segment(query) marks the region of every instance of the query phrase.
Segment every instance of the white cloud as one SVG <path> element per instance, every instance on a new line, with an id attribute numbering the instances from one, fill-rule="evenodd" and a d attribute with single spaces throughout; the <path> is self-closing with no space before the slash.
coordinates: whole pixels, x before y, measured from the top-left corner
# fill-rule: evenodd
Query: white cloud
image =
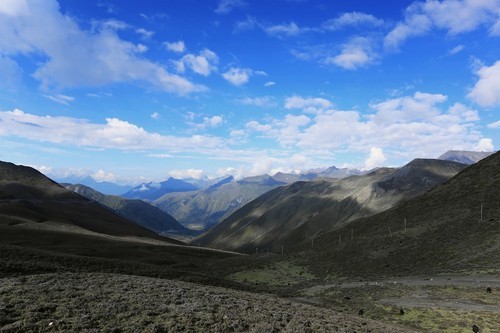
<path id="1" fill-rule="evenodd" d="M 150 115 L 151 119 L 157 120 L 161 118 L 161 114 L 157 112 L 155 112 Z"/>
<path id="2" fill-rule="evenodd" d="M 383 165 L 383 164 L 386 160 L 386 158 L 384 154 L 382 149 L 377 147 L 372 147 L 370 150 L 369 156 L 368 157 L 365 161 L 364 166 L 365 170 L 370 170 L 376 167 L 384 166 Z"/>
<path id="3" fill-rule="evenodd" d="M 0 112 L 0 136 L 13 136 L 35 141 L 92 148 L 107 149 L 116 149 L 125 151 L 136 150 L 155 150 L 159 149 L 176 151 L 181 150 L 194 150 L 220 148 L 225 142 L 221 139 L 216 137 L 197 135 L 186 137 L 167 136 L 148 132 L 144 129 L 134 124 L 115 118 L 107 118 L 104 124 L 90 122 L 84 119 L 65 117 L 38 116 L 17 110 Z"/>
<path id="4" fill-rule="evenodd" d="M 277 84 L 275 83 L 277 82 L 269 81 L 265 83 L 264 86 L 267 87 L 271 87 Z"/>
<path id="5" fill-rule="evenodd" d="M 105 171 L 101 169 L 91 175 L 93 179 L 97 181 L 98 182 L 115 182 L 117 178 L 114 174 L 109 172 L 105 172 Z"/>
<path id="6" fill-rule="evenodd" d="M 48 60 L 39 63 L 32 76 L 39 81 L 43 89 L 56 88 L 66 88 L 84 86 L 96 87 L 116 83 L 124 83 L 145 82 L 157 89 L 178 94 L 186 94 L 207 89 L 205 87 L 197 85 L 182 77 L 169 73 L 164 67 L 140 56 L 144 48 L 133 43 L 122 39 L 117 34 L 116 29 L 105 24 L 99 24 L 89 30 L 83 30 L 73 18 L 61 14 L 57 0 L 41 0 L 39 1 L 21 1 L 27 6 L 27 10 L 18 9 L 12 10 L 6 16 L 8 2 L 2 1 L 0 16 L 0 54 L 7 57 L 21 54 L 26 55 L 43 55 Z"/>
<path id="7" fill-rule="evenodd" d="M 500 120 L 492 123 L 490 123 L 486 126 L 489 128 L 495 129 L 499 129 L 500 127 Z"/>
<path id="8" fill-rule="evenodd" d="M 177 170 L 172 170 L 167 174 L 172 177 L 178 179 L 202 179 L 205 174 L 204 170 L 198 169 L 187 169 L 181 170 L 175 169 Z"/>
<path id="9" fill-rule="evenodd" d="M 0 14 L 3 14 L 11 16 L 27 15 L 29 11 L 29 8 L 26 0 L 2 0 L 0 3 Z"/>
<path id="10" fill-rule="evenodd" d="M 217 116 L 208 117 L 204 117 L 204 123 L 206 127 L 216 127 L 220 126 L 223 122 L 223 118 L 221 116 L 215 115 Z"/>
<path id="11" fill-rule="evenodd" d="M 45 97 L 51 100 L 61 104 L 68 105 L 76 99 L 73 97 L 61 94 L 57 94 L 55 95 L 42 95 Z"/>
<path id="12" fill-rule="evenodd" d="M 242 104 L 247 105 L 251 105 L 261 107 L 272 107 L 277 105 L 273 96 L 264 96 L 262 97 L 252 97 L 254 98 L 249 97 L 243 98 L 239 100 L 238 101 Z"/>
<path id="13" fill-rule="evenodd" d="M 302 28 L 298 26 L 295 22 L 291 22 L 287 24 L 274 25 L 270 26 L 268 26 L 263 28 L 266 33 L 273 36 L 296 36 L 310 30 L 309 28 Z"/>
<path id="14" fill-rule="evenodd" d="M 489 151 L 494 151 L 493 140 L 490 138 L 482 138 L 480 140 L 475 148 L 475 150 L 480 151 L 486 151 L 491 152 Z"/>
<path id="15" fill-rule="evenodd" d="M 252 121 L 245 124 L 248 130 L 270 140 L 274 140 L 284 147 L 299 149 L 303 151 L 316 150 L 320 156 L 342 151 L 357 152 L 365 152 L 367 147 L 376 147 L 382 149 L 387 158 L 395 156 L 422 157 L 432 157 L 450 149 L 473 150 L 483 135 L 476 130 L 479 119 L 478 112 L 456 102 L 450 106 L 444 106 L 447 99 L 446 95 L 417 92 L 413 95 L 390 99 L 370 104 L 371 113 L 349 110 L 335 110 L 328 100 L 319 99 L 321 107 L 315 107 L 311 117 L 299 119 L 292 118 L 288 115 L 281 117 L 267 119 L 260 122 Z M 311 112 L 311 103 L 306 101 L 312 101 L 316 99 L 298 97 L 288 102 L 290 107 L 302 107 L 303 112 Z"/>
<path id="16" fill-rule="evenodd" d="M 186 49 L 184 41 L 180 40 L 182 41 L 172 42 L 164 42 L 164 44 L 163 45 L 169 50 L 177 53 L 181 53 L 185 51 Z"/>
<path id="17" fill-rule="evenodd" d="M 143 28 L 141 28 L 134 30 L 144 39 L 149 39 L 153 36 L 155 32 L 154 31 L 150 31 Z"/>
<path id="18" fill-rule="evenodd" d="M 384 21 L 375 17 L 373 15 L 360 12 L 347 12 L 349 13 L 344 13 L 337 18 L 328 20 L 322 24 L 323 28 L 327 30 L 337 30 L 350 27 L 354 27 L 362 25 L 373 26 L 379 26 L 384 24 Z"/>
<path id="19" fill-rule="evenodd" d="M 390 50 L 397 50 L 402 43 L 407 39 L 411 37 L 423 35 L 429 32 L 433 27 L 445 30 L 450 34 L 454 35 L 467 32 L 472 31 L 483 25 L 489 25 L 491 34 L 496 34 L 496 26 L 498 23 L 498 13 L 500 9 L 500 0 L 446 0 L 440 1 L 432 0 L 428 0 L 424 2 L 415 2 L 406 9 L 404 21 L 397 24 L 386 36 L 384 42 L 386 48 Z"/>
<path id="20" fill-rule="evenodd" d="M 352 70 L 367 66 L 368 64 L 373 63 L 376 58 L 375 54 L 368 39 L 363 37 L 354 38 L 347 43 L 342 46 L 342 50 L 340 54 L 333 57 L 329 57 L 324 60 L 324 63 L 329 64 L 333 64 L 337 66 L 341 67 L 345 69 Z"/>
<path id="21" fill-rule="evenodd" d="M 333 106 L 331 102 L 326 99 L 322 98 L 316 98 L 310 97 L 304 98 L 300 96 L 293 96 L 285 98 L 285 109 L 302 109 L 307 112 L 311 113 L 315 113 L 321 110 L 325 110 Z"/>
<path id="22" fill-rule="evenodd" d="M 227 81 L 233 85 L 238 86 L 245 84 L 249 81 L 250 77 L 254 75 L 261 75 L 266 76 L 267 74 L 265 72 L 252 70 L 253 69 L 243 68 L 231 67 L 229 70 L 222 74 L 223 78 Z"/>
<path id="23" fill-rule="evenodd" d="M 215 13 L 220 14 L 226 14 L 230 13 L 233 9 L 238 8 L 244 7 L 248 4 L 245 1 L 241 0 L 220 0 L 218 6 L 215 10 Z"/>
<path id="24" fill-rule="evenodd" d="M 460 44 L 460 45 L 455 46 L 455 47 L 450 50 L 449 49 L 448 55 L 454 55 L 459 53 L 464 50 L 465 46 Z"/>
<path id="25" fill-rule="evenodd" d="M 212 72 L 217 70 L 218 56 L 212 51 L 208 49 L 204 49 L 198 55 L 188 54 L 181 58 L 178 64 L 180 72 L 183 72 L 185 67 L 189 68 L 196 73 L 203 76 L 209 76 Z"/>
<path id="26" fill-rule="evenodd" d="M 484 65 L 477 70 L 475 74 L 479 77 L 479 79 L 471 90 L 467 96 L 469 98 L 481 106 L 486 107 L 492 107 L 500 104 L 500 60 L 488 67 Z"/>

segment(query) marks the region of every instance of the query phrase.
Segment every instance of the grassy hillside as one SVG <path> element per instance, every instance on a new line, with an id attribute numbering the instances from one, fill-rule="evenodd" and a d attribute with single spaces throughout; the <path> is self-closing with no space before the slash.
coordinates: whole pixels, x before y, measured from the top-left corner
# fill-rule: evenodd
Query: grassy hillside
<path id="1" fill-rule="evenodd" d="M 348 177 L 343 179 L 328 181 L 299 182 L 273 190 L 256 199 L 237 211 L 221 223 L 192 242 L 216 248 L 247 251 L 253 251 L 257 248 L 279 251 L 283 245 L 288 248 L 307 239 L 311 239 L 318 234 L 344 225 L 358 218 L 369 216 L 393 207 L 403 201 L 424 193 L 435 186 L 444 182 L 467 166 L 462 164 L 448 161 L 416 159 L 400 169 L 381 168 L 365 175 Z"/>
<path id="2" fill-rule="evenodd" d="M 182 225 L 191 229 L 205 230 L 218 223 L 242 206 L 259 196 L 279 186 L 285 185 L 285 183 L 277 181 L 267 175 L 260 177 L 246 178 L 235 182 L 223 183 L 218 186 L 213 186 L 207 189 L 193 192 L 167 194 L 156 200 L 153 204 L 163 210 L 175 217 Z"/>
<path id="3" fill-rule="evenodd" d="M 316 237 L 313 250 L 310 242 L 299 244 L 296 248 L 305 251 L 303 259 L 314 270 L 323 274 L 358 276 L 408 274 L 433 274 L 437 272 L 458 272 L 463 273 L 474 272 L 499 273 L 500 259 L 500 153 L 496 153 L 474 165 L 470 166 L 442 185 L 438 186 L 425 194 L 403 203 L 391 209 L 367 218 L 357 220 L 348 225 Z"/>

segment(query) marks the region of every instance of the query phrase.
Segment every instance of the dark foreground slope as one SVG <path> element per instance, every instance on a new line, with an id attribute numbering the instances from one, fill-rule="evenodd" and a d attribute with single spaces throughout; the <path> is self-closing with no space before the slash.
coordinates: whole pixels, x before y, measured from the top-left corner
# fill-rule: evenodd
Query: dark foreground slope
<path id="1" fill-rule="evenodd" d="M 51 274 L 14 278 L 0 278 L 0 332 L 185 332 L 295 332 L 299 333 L 314 332 L 366 332 L 409 333 L 417 331 L 312 306 L 270 296 L 184 282 L 115 274 Z"/>
<path id="2" fill-rule="evenodd" d="M 229 253 L 222 253 L 206 249 L 187 247 L 184 243 L 161 236 L 118 215 L 112 211 L 59 185 L 32 168 L 14 165 L 10 163 L 0 162 L 0 275 L 30 274 L 43 272 L 86 271 L 120 272 L 129 274 L 178 276 L 180 273 L 171 270 L 188 269 L 196 272 L 198 266 L 209 260 L 234 255 Z"/>
<path id="3" fill-rule="evenodd" d="M 329 274 L 366 277 L 383 275 L 451 273 L 499 273 L 500 257 L 500 153 L 496 153 L 467 168 L 448 181 L 425 194 L 403 203 L 399 206 L 367 218 L 357 220 L 346 226 L 319 236 L 315 239 L 313 250 L 310 243 L 304 243 L 299 247 L 306 251 L 301 259 L 318 274 L 325 275 Z"/>
<path id="4" fill-rule="evenodd" d="M 66 188 L 79 194 L 90 200 L 95 201 L 111 209 L 121 216 L 157 233 L 178 232 L 186 231 L 186 228 L 179 224 L 172 216 L 161 210 L 141 200 L 125 199 L 119 196 L 110 195 L 106 195 L 84 185 L 78 184 L 63 184 Z"/>
<path id="5" fill-rule="evenodd" d="M 444 182 L 467 166 L 456 162 L 427 159 L 416 159 L 400 169 L 381 168 L 363 176 L 354 176 L 332 181 L 299 182 L 268 192 L 237 211 L 228 218 L 192 242 L 201 245 L 223 249 L 250 251 L 254 252 L 256 248 L 280 251 L 282 246 L 289 249 L 306 240 L 310 240 L 318 234 L 342 226 L 358 218 L 369 216 L 393 207 L 401 202 L 422 194 L 439 184 Z"/>

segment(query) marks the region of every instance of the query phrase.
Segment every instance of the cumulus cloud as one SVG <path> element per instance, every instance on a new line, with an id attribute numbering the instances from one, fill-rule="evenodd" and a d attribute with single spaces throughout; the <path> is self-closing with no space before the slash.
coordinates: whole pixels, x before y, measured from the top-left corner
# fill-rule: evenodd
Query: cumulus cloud
<path id="1" fill-rule="evenodd" d="M 490 33 L 495 35 L 498 22 L 498 12 L 500 8 L 500 0 L 486 0 L 482 1 L 466 0 L 446 0 L 440 1 L 432 0 L 428 0 L 424 2 L 415 2 L 406 9 L 405 15 L 405 19 L 397 24 L 386 36 L 384 42 L 387 49 L 396 50 L 407 38 L 427 34 L 433 27 L 447 31 L 450 34 L 454 35 L 475 30 L 480 26 L 490 26 Z"/>
<path id="2" fill-rule="evenodd" d="M 299 27 L 295 22 L 291 22 L 287 24 L 272 25 L 268 26 L 263 26 L 263 30 L 268 34 L 272 36 L 296 36 L 308 31 L 310 31 L 310 29 L 306 27 Z"/>
<path id="3" fill-rule="evenodd" d="M 265 76 L 267 75 L 265 72 L 252 70 L 253 69 L 245 68 L 231 67 L 229 70 L 222 74 L 222 77 L 231 84 L 236 86 L 240 86 L 246 84 L 249 80 L 251 76 L 257 75 L 261 75 Z"/>
<path id="4" fill-rule="evenodd" d="M 475 150 L 480 151 L 488 151 L 486 152 L 494 151 L 494 149 L 493 140 L 490 138 L 482 138 L 480 140 L 475 148 Z"/>
<path id="5" fill-rule="evenodd" d="M 267 87 L 271 87 L 277 84 L 275 83 L 277 82 L 269 81 L 265 83 L 264 86 Z"/>
<path id="6" fill-rule="evenodd" d="M 117 178 L 113 173 L 109 172 L 105 172 L 105 171 L 101 169 L 91 175 L 93 179 L 97 181 L 98 182 L 115 182 Z"/>
<path id="7" fill-rule="evenodd" d="M 161 117 L 160 113 L 156 112 L 155 112 L 150 115 L 151 119 L 157 120 L 161 118 Z"/>
<path id="8" fill-rule="evenodd" d="M 323 28 L 327 30 L 337 30 L 345 28 L 361 26 L 380 26 L 384 24 L 384 21 L 373 16 L 373 15 L 360 12 L 347 12 L 349 13 L 344 13 L 335 19 L 331 19 L 323 23 Z"/>
<path id="9" fill-rule="evenodd" d="M 198 135 L 183 137 L 170 136 L 151 133 L 136 125 L 116 118 L 107 118 L 105 124 L 88 122 L 88 120 L 68 117 L 37 116 L 17 109 L 11 111 L 0 111 L 0 136 L 12 136 L 42 142 L 103 149 L 116 149 L 125 151 L 136 150 L 143 150 L 170 149 L 176 151 L 181 149 L 190 150 L 198 150 L 204 148 L 217 148 L 224 145 L 224 141 L 220 138 Z"/>
<path id="10" fill-rule="evenodd" d="M 372 147 L 369 154 L 368 158 L 365 160 L 364 167 L 366 170 L 370 170 L 376 167 L 378 167 L 383 166 L 383 164 L 386 160 L 386 158 L 384 154 L 382 149 L 377 147 Z"/>
<path id="11" fill-rule="evenodd" d="M 178 68 L 182 73 L 185 67 L 190 68 L 194 72 L 200 75 L 205 76 L 209 76 L 212 72 L 217 70 L 218 58 L 215 52 L 208 49 L 203 49 L 198 55 L 188 54 L 182 57 L 180 61 L 178 61 L 182 64 L 178 64 Z"/>
<path id="12" fill-rule="evenodd" d="M 311 113 L 315 113 L 321 110 L 325 110 L 332 107 L 334 105 L 328 100 L 323 98 L 319 98 L 307 97 L 306 98 L 299 96 L 293 96 L 285 98 L 285 109 L 302 109 L 307 112 Z"/>
<path id="13" fill-rule="evenodd" d="M 226 14 L 230 13 L 233 9 L 237 8 L 241 8 L 247 6 L 246 2 L 242 0 L 220 0 L 217 7 L 214 11 L 215 13 L 220 14 Z"/>
<path id="14" fill-rule="evenodd" d="M 496 61 L 492 66 L 486 66 L 484 65 L 477 70 L 476 74 L 479 78 L 479 79 L 474 86 L 467 96 L 475 102 L 481 106 L 486 107 L 492 107 L 500 104 L 500 61 Z"/>
<path id="15" fill-rule="evenodd" d="M 204 177 L 205 173 L 203 170 L 199 169 L 184 169 L 182 170 L 177 169 L 169 171 L 169 176 L 170 176 L 177 179 L 201 179 Z"/>
<path id="16" fill-rule="evenodd" d="M 149 39 L 153 36 L 155 32 L 154 31 L 150 31 L 143 28 L 141 28 L 134 30 L 144 39 Z"/>
<path id="17" fill-rule="evenodd" d="M 324 63 L 329 64 L 333 64 L 342 68 L 350 70 L 354 70 L 359 68 L 364 67 L 371 63 L 376 59 L 376 55 L 372 48 L 370 40 L 366 38 L 362 37 L 358 37 L 352 39 L 347 43 L 342 46 L 341 54 L 333 57 L 327 57 L 324 61 Z"/>
<path id="18" fill-rule="evenodd" d="M 478 112 L 460 103 L 455 103 L 450 106 L 444 106 L 447 99 L 445 95 L 418 92 L 412 95 L 395 98 L 370 104 L 371 112 L 367 114 L 352 110 L 336 110 L 329 101 L 321 99 L 321 108 L 315 107 L 313 116 L 299 119 L 293 118 L 289 115 L 259 122 L 251 121 L 246 124 L 246 128 L 266 138 L 277 141 L 283 147 L 294 147 L 305 151 L 312 150 L 327 152 L 345 151 L 356 152 L 365 152 L 367 147 L 380 148 L 386 157 L 388 150 L 392 156 L 427 157 L 435 156 L 453 147 L 460 149 L 474 149 L 482 138 L 481 133 L 476 130 L 479 119 Z M 311 98 L 296 96 L 288 106 L 301 107 L 304 112 L 310 112 Z"/>
<path id="19" fill-rule="evenodd" d="M 0 55 L 13 59 L 13 55 L 43 55 L 48 60 L 38 63 L 32 76 L 39 81 L 43 89 L 56 88 L 65 88 L 83 86 L 102 86 L 115 83 L 124 83 L 145 82 L 158 89 L 179 94 L 186 94 L 206 89 L 202 86 L 197 85 L 180 76 L 169 73 L 164 67 L 140 56 L 145 50 L 144 46 L 138 45 L 119 37 L 115 27 L 105 24 L 98 24 L 89 30 L 82 29 L 75 20 L 61 13 L 57 1 L 51 0 L 31 1 L 33 0 L 13 1 L 17 5 L 11 6 L 11 0 L 0 2 Z"/>
<path id="20" fill-rule="evenodd" d="M 176 52 L 177 53 L 181 53 L 185 51 L 186 49 L 186 47 L 184 41 L 180 40 L 182 41 L 172 42 L 164 42 L 163 45 L 170 51 Z"/>

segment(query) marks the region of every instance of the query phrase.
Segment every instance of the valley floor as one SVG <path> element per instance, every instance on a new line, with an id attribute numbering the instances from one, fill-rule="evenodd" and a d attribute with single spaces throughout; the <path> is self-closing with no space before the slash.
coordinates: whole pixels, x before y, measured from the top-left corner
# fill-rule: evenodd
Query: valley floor
<path id="1" fill-rule="evenodd" d="M 322 307 L 318 307 L 280 298 L 270 295 L 252 293 L 179 281 L 117 274 L 89 273 L 53 273 L 14 277 L 0 278 L 0 332 L 205 332 L 412 332 L 418 332 L 397 325 L 380 323 L 363 317 L 344 314 Z"/>

